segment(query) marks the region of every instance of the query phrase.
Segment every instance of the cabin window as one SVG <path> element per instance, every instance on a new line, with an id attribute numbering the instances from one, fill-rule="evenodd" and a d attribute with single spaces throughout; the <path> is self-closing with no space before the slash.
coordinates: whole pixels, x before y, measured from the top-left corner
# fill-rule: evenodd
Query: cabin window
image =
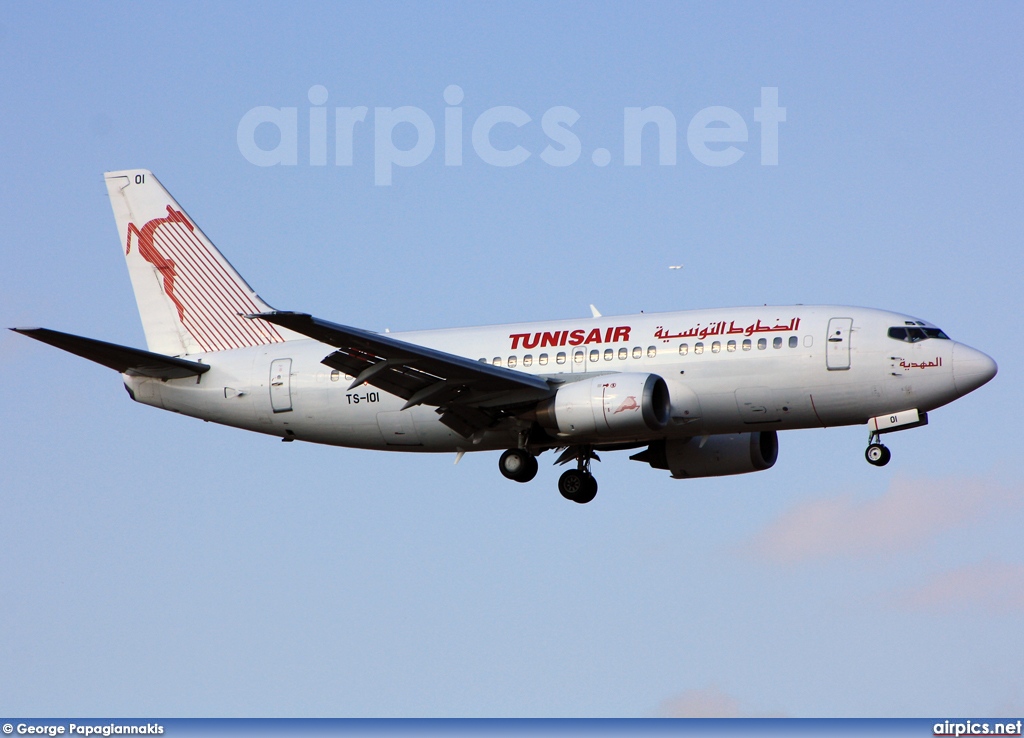
<path id="1" fill-rule="evenodd" d="M 730 340 L 727 344 L 727 352 L 735 352 L 737 348 L 736 340 Z"/>
<path id="2" fill-rule="evenodd" d="M 590 362 L 598 362 L 600 358 L 600 350 L 596 349 L 591 349 L 589 357 Z"/>
<path id="3" fill-rule="evenodd" d="M 487 359 L 485 358 L 480 358 L 478 361 L 481 363 L 488 363 Z"/>
<path id="4" fill-rule="evenodd" d="M 699 355 L 703 353 L 704 349 L 704 344 L 701 342 L 697 342 L 694 347 L 694 353 Z"/>
<path id="5" fill-rule="evenodd" d="M 789 337 L 788 344 L 790 348 L 796 348 L 798 345 L 798 339 L 795 335 Z"/>
<path id="6" fill-rule="evenodd" d="M 773 341 L 773 348 L 778 349 L 782 347 L 783 341 L 781 337 L 776 336 Z"/>
<path id="7" fill-rule="evenodd" d="M 502 361 L 501 357 L 494 357 L 491 363 L 495 366 L 500 366 L 502 365 Z"/>
<path id="8" fill-rule="evenodd" d="M 657 348 L 654 346 L 649 346 L 647 350 L 647 358 L 655 358 L 657 354 Z"/>
<path id="9" fill-rule="evenodd" d="M 507 365 L 509 368 L 513 368 L 517 365 L 518 361 L 516 356 L 509 356 L 507 361 Z"/>
<path id="10" fill-rule="evenodd" d="M 548 354 L 543 353 L 538 356 L 538 363 L 543 366 L 548 364 Z"/>
<path id="11" fill-rule="evenodd" d="M 767 340 L 763 337 L 758 339 L 757 346 L 758 350 L 762 350 L 766 349 L 767 345 Z"/>
<path id="12" fill-rule="evenodd" d="M 684 343 L 679 345 L 679 354 L 681 355 L 685 355 L 688 353 L 689 349 L 688 344 Z"/>
<path id="13" fill-rule="evenodd" d="M 626 360 L 628 357 L 628 349 L 624 347 L 620 347 L 618 351 L 618 360 Z"/>
<path id="14" fill-rule="evenodd" d="M 632 350 L 632 358 L 636 359 L 640 359 L 642 356 L 642 349 L 639 347 L 634 347 Z"/>
<path id="15" fill-rule="evenodd" d="M 604 361 L 611 361 L 614 357 L 614 349 L 609 348 L 604 351 Z"/>
<path id="16" fill-rule="evenodd" d="M 566 363 L 566 359 L 567 357 L 565 352 L 559 352 L 556 356 L 556 363 L 560 365 Z"/>
<path id="17" fill-rule="evenodd" d="M 340 378 L 340 372 L 337 370 L 332 370 L 330 374 L 330 378 L 332 382 L 337 382 Z M 484 361 L 486 360 L 481 360 Z"/>
<path id="18" fill-rule="evenodd" d="M 711 346 L 711 351 L 716 354 L 721 351 L 721 341 L 714 341 Z"/>
<path id="19" fill-rule="evenodd" d="M 803 341 L 804 347 L 808 348 L 812 347 L 813 343 L 813 335 L 805 335 Z"/>
<path id="20" fill-rule="evenodd" d="M 526 367 L 532 366 L 533 358 L 531 354 L 528 354 L 523 357 L 523 366 Z"/>
<path id="21" fill-rule="evenodd" d="M 744 339 L 742 342 L 742 350 L 747 351 L 751 350 L 752 346 L 752 343 L 750 339 Z"/>
<path id="22" fill-rule="evenodd" d="M 574 363 L 579 364 L 583 363 L 585 354 L 582 350 L 574 351 L 573 358 Z"/>

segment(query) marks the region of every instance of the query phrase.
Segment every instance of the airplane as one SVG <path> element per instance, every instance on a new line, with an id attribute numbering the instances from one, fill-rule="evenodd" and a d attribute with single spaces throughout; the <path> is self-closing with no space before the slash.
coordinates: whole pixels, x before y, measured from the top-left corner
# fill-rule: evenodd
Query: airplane
<path id="1" fill-rule="evenodd" d="M 883 467 L 892 457 L 881 435 L 928 424 L 928 413 L 984 385 L 998 373 L 990 356 L 950 338 L 933 323 L 886 310 L 832 305 L 737 307 L 603 317 L 593 305 L 591 318 L 383 334 L 269 306 L 256 294 L 149 170 L 106 172 L 105 179 L 147 343 L 146 351 L 43 328 L 10 329 L 118 371 L 131 400 L 185 415 L 295 441 L 391 451 L 457 453 L 500 450 L 499 471 L 510 480 L 526 483 L 535 477 L 541 452 L 557 451 L 556 464 L 573 464 L 558 478 L 559 493 L 580 505 L 594 500 L 598 484 L 590 468 L 599 451 L 634 450 L 632 458 L 680 479 L 748 473 L 772 468 L 779 454 L 778 430 L 868 425 L 867 461 Z"/>

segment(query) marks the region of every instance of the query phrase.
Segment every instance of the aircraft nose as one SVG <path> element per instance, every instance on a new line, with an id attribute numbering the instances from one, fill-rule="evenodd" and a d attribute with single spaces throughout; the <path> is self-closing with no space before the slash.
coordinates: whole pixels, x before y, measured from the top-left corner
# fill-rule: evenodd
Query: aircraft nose
<path id="1" fill-rule="evenodd" d="M 969 393 L 988 382 L 996 375 L 998 368 L 996 362 L 990 357 L 983 353 L 963 344 L 958 343 L 953 346 L 952 358 L 954 386 L 961 395 Z"/>

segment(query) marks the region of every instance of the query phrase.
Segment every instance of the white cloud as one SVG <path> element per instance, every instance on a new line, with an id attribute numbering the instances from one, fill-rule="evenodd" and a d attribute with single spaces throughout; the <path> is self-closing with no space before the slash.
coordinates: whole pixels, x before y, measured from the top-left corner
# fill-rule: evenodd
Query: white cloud
<path id="1" fill-rule="evenodd" d="M 923 585 L 894 594 L 894 599 L 897 604 L 907 609 L 946 612 L 974 611 L 999 614 L 1024 613 L 1024 564 L 988 560 L 944 572 Z"/>
<path id="2" fill-rule="evenodd" d="M 1005 510 L 1019 504 L 1020 496 L 990 480 L 980 479 L 915 479 L 896 476 L 882 496 L 864 499 L 861 495 L 850 494 L 810 500 L 798 504 L 771 523 L 748 544 L 747 550 L 755 555 L 780 563 L 794 563 L 809 560 L 841 556 L 849 557 L 882 555 L 909 549 L 945 532 L 964 525 L 994 510 Z"/>
<path id="3" fill-rule="evenodd" d="M 738 700 L 715 686 L 702 689 L 687 690 L 674 697 L 663 701 L 659 707 L 658 715 L 662 717 L 691 718 L 727 718 L 750 717 L 783 717 L 783 715 L 758 712 L 743 708 Z"/>
<path id="4" fill-rule="evenodd" d="M 663 702 L 659 709 L 659 714 L 664 717 L 716 718 L 727 717 L 740 717 L 741 713 L 738 700 L 715 687 L 688 690 Z"/>

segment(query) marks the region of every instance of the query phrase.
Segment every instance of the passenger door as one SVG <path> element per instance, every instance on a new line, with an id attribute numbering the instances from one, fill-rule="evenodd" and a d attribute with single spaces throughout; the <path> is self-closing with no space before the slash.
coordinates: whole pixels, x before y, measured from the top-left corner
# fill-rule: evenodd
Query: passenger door
<path id="1" fill-rule="evenodd" d="M 290 380 L 292 359 L 279 359 L 272 361 L 270 373 L 270 395 L 273 413 L 289 412 L 293 409 L 290 388 Z"/>
<path id="2" fill-rule="evenodd" d="M 853 318 L 831 318 L 828 325 L 828 334 L 826 344 L 826 359 L 827 369 L 831 371 L 838 370 L 849 370 L 851 365 L 850 352 L 850 341 Z"/>

